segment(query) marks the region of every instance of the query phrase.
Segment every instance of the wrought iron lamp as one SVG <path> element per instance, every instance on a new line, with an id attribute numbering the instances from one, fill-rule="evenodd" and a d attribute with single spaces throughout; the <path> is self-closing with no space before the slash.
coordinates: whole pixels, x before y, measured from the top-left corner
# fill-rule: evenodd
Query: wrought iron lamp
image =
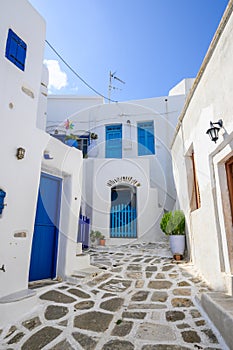
<path id="1" fill-rule="evenodd" d="M 210 137 L 211 141 L 214 141 L 216 144 L 216 142 L 218 139 L 218 135 L 220 128 L 224 127 L 223 126 L 223 122 L 221 118 L 218 122 L 214 122 L 214 123 L 210 121 L 210 128 L 207 130 L 206 135 L 207 133 Z M 214 126 L 214 125 L 218 125 L 219 127 Z"/>

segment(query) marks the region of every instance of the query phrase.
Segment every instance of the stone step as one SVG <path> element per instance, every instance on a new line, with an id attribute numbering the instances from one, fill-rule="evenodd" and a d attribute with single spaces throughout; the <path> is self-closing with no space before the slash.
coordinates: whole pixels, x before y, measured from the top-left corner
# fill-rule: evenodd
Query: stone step
<path id="1" fill-rule="evenodd" d="M 220 333 L 225 342 L 229 347 L 230 350 L 233 350 L 233 297 L 220 292 L 209 292 L 207 293 L 203 293 L 201 297 L 201 305 L 208 316 Z"/>
<path id="2" fill-rule="evenodd" d="M 86 282 L 90 280 L 100 274 L 103 273 L 103 270 L 91 265 L 89 265 L 82 269 L 74 270 L 71 276 L 67 276 L 66 279 L 68 282 L 76 284 L 81 282 L 79 281 Z"/>
<path id="3" fill-rule="evenodd" d="M 82 254 L 77 254 L 75 258 L 75 269 L 80 270 L 86 268 L 90 266 L 90 256 L 89 254 L 81 253 Z"/>

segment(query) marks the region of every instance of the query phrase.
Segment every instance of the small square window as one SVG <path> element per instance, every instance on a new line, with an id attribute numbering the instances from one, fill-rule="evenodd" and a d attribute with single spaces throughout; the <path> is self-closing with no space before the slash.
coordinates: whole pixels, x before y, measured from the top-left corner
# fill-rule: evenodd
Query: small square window
<path id="1" fill-rule="evenodd" d="M 8 37 L 7 39 L 5 57 L 7 58 L 13 63 L 20 69 L 24 72 L 25 67 L 25 63 L 27 46 L 25 42 L 18 37 L 10 28 L 8 32 Z"/>

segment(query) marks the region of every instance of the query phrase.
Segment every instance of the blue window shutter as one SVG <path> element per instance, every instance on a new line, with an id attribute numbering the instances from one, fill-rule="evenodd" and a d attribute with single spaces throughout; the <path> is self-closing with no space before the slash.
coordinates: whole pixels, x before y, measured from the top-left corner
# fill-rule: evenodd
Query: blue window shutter
<path id="1" fill-rule="evenodd" d="M 8 37 L 7 39 L 5 57 L 7 58 L 13 63 L 20 69 L 24 71 L 25 67 L 25 64 L 27 47 L 26 43 L 22 40 L 10 29 L 9 29 L 8 33 Z"/>
<path id="2" fill-rule="evenodd" d="M 138 129 L 137 127 L 138 133 L 138 156 L 147 155 L 155 154 L 154 137 L 154 125 L 153 121 L 149 122 L 146 122 L 138 123 Z"/>
<path id="3" fill-rule="evenodd" d="M 19 40 L 18 44 L 17 59 L 20 66 L 23 71 L 24 69 L 24 65 L 26 57 L 26 45 L 20 38 L 20 42 Z"/>
<path id="4" fill-rule="evenodd" d="M 117 125 L 112 125 L 106 126 L 106 158 L 122 158 L 122 125 L 120 124 L 115 124 Z"/>
<path id="5" fill-rule="evenodd" d="M 10 40 L 9 41 L 9 54 L 15 64 L 15 60 L 17 56 L 17 42 L 14 36 L 13 35 L 12 33 Z"/>

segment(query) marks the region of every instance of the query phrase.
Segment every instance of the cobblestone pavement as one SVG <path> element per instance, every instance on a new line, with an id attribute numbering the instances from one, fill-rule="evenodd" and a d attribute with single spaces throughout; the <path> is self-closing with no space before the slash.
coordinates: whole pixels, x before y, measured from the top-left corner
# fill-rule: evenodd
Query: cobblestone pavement
<path id="1" fill-rule="evenodd" d="M 37 290 L 40 300 L 38 307 L 19 322 L 0 330 L 0 349 L 9 350 L 17 349 L 28 350 L 42 349 L 47 350 L 70 350 L 75 349 L 94 350 L 162 350 L 229 349 L 221 342 L 221 338 L 215 332 L 196 303 L 195 296 L 199 293 L 207 291 L 209 287 L 195 274 L 191 265 L 185 262 L 176 262 L 172 259 L 165 243 L 156 244 L 136 244 L 115 248 L 97 248 L 90 251 L 93 265 L 100 267 L 102 272 L 94 278 L 87 280 L 80 275 L 76 284 L 64 282 Z"/>

